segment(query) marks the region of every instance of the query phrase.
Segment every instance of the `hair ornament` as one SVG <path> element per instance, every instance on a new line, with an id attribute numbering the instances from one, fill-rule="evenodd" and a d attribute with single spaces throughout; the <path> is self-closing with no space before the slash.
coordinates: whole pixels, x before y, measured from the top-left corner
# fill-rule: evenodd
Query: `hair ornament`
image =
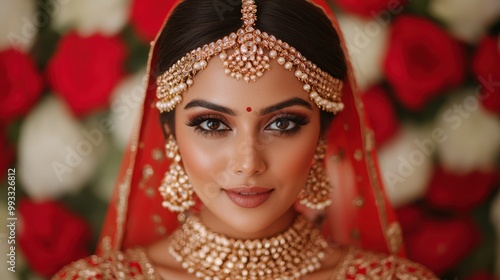
<path id="1" fill-rule="evenodd" d="M 242 0 L 242 16 L 243 26 L 236 32 L 198 48 L 188 53 L 171 66 L 169 70 L 157 78 L 157 89 L 156 93 L 157 99 L 156 106 L 162 113 L 173 110 L 182 100 L 182 95 L 193 83 L 193 77 L 200 71 L 206 68 L 210 59 L 217 55 L 222 60 L 225 74 L 239 80 L 243 80 L 247 82 L 255 81 L 271 68 L 270 63 L 271 59 L 275 60 L 286 69 L 294 72 L 295 77 L 304 83 L 303 88 L 309 95 L 310 99 L 321 109 L 335 114 L 343 110 L 344 105 L 341 101 L 343 82 L 339 79 L 333 77 L 306 58 L 293 47 L 272 35 L 255 28 L 257 7 L 254 0 Z"/>

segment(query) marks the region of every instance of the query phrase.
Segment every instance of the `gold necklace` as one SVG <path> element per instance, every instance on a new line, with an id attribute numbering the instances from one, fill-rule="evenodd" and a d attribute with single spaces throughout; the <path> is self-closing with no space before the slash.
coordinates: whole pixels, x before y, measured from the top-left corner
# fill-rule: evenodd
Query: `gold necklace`
<path id="1" fill-rule="evenodd" d="M 328 244 L 318 229 L 303 216 L 298 216 L 290 228 L 278 235 L 270 238 L 251 240 L 243 240 L 230 238 L 218 233 L 213 232 L 205 227 L 196 216 L 190 216 L 182 226 L 173 233 L 169 252 L 182 266 L 188 273 L 193 274 L 198 278 L 208 280 L 237 279 L 299 279 L 305 275 L 318 270 L 321 266 L 321 261 L 325 258 Z"/>

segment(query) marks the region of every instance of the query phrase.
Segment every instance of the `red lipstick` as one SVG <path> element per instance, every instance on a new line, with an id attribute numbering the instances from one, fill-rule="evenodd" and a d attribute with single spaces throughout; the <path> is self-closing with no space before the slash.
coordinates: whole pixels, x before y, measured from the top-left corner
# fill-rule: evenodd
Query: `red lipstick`
<path id="1" fill-rule="evenodd" d="M 237 188 L 225 189 L 224 190 L 225 193 L 230 200 L 237 205 L 244 208 L 254 208 L 259 206 L 263 204 L 269 197 L 273 190 L 273 189 L 261 187 L 235 187 Z"/>

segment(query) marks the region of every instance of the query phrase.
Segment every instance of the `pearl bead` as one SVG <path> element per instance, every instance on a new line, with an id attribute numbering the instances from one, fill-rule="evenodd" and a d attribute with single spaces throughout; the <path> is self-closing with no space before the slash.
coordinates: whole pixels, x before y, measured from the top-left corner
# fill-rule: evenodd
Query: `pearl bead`
<path id="1" fill-rule="evenodd" d="M 284 66 L 285 68 L 285 69 L 289 70 L 292 69 L 293 65 L 291 62 L 286 62 Z"/>
<path id="2" fill-rule="evenodd" d="M 311 90 L 311 86 L 309 84 L 305 84 L 303 87 L 304 90 L 306 91 L 310 91 Z"/>
<path id="3" fill-rule="evenodd" d="M 269 54 L 270 57 L 274 59 L 275 58 L 277 57 L 277 51 L 273 50 L 271 50 Z"/>
<path id="4" fill-rule="evenodd" d="M 227 59 L 227 54 L 225 53 L 221 53 L 219 56 L 220 59 L 224 61 Z"/>
<path id="5" fill-rule="evenodd" d="M 286 62 L 285 58 L 281 57 L 279 57 L 277 61 L 278 63 L 278 64 L 282 65 Z"/>

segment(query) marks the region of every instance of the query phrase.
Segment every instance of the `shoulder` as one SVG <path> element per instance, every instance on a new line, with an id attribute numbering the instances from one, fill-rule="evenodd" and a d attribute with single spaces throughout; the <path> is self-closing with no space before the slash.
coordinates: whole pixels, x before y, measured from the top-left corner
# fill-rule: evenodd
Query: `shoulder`
<path id="1" fill-rule="evenodd" d="M 413 262 L 406 259 L 388 255 L 351 248 L 339 265 L 340 265 L 337 279 L 374 279 L 416 279 L 431 280 L 438 279 L 435 275 L 422 265 Z"/>
<path id="2" fill-rule="evenodd" d="M 52 280 L 67 279 L 148 279 L 155 280 L 159 279 L 142 248 L 136 248 L 132 249 L 129 249 L 123 252 L 119 251 L 112 251 L 101 256 L 95 255 L 76 261 L 65 267 L 53 276 Z"/>

